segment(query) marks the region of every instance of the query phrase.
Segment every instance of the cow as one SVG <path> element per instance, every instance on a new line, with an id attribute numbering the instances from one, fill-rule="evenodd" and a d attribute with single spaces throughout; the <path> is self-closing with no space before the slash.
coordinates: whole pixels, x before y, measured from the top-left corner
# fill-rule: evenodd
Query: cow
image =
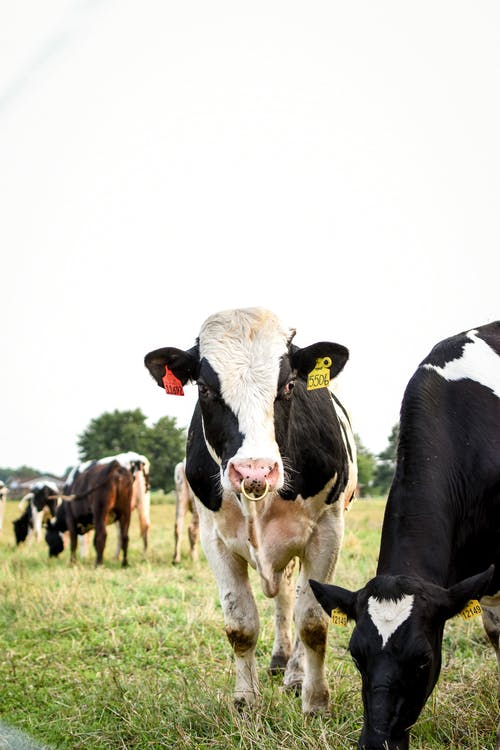
<path id="1" fill-rule="evenodd" d="M 0 480 L 0 533 L 3 528 L 3 519 L 5 510 L 7 494 L 8 494 L 8 489 L 5 485 L 3 481 Z"/>
<path id="2" fill-rule="evenodd" d="M 174 473 L 176 500 L 175 527 L 174 528 L 174 553 L 172 563 L 175 565 L 181 563 L 181 551 L 182 535 L 185 519 L 188 513 L 191 513 L 191 521 L 188 527 L 188 534 L 191 559 L 196 562 L 198 558 L 199 522 L 199 518 L 195 503 L 194 495 L 186 477 L 185 460 L 180 462 L 175 466 Z"/>
<path id="3" fill-rule="evenodd" d="M 44 519 L 54 517 L 58 501 L 58 497 L 60 491 L 56 483 L 48 480 L 37 480 L 31 484 L 29 493 L 23 497 L 20 503 L 21 509 L 24 509 L 22 515 L 13 521 L 15 540 L 16 538 L 16 546 L 25 541 L 29 534 L 33 534 L 38 542 L 42 539 L 42 527 Z"/>
<path id="4" fill-rule="evenodd" d="M 85 462 L 71 470 L 66 480 L 63 498 L 71 497 L 72 483 L 76 475 L 83 472 L 94 463 L 106 464 L 116 460 L 123 467 L 130 471 L 132 478 L 132 490 L 131 511 L 137 509 L 144 554 L 147 550 L 150 525 L 150 462 L 148 458 L 135 452 L 129 452 L 103 458 L 96 462 Z M 68 531 L 65 514 L 67 506 L 63 503 L 63 508 L 50 523 L 47 529 L 45 538 L 49 547 L 49 557 L 57 556 L 64 550 L 64 536 Z M 77 535 L 81 537 L 82 557 L 85 557 L 87 536 L 94 527 L 93 522 L 89 522 L 87 518 L 83 517 L 77 519 L 77 525 L 80 530 Z M 121 535 L 121 523 L 118 519 L 116 523 L 117 535 L 117 544 L 114 557 L 118 559 L 123 545 Z"/>
<path id="5" fill-rule="evenodd" d="M 269 672 L 284 673 L 284 687 L 294 691 L 301 689 L 303 713 L 324 712 L 330 700 L 324 662 L 328 620 L 312 594 L 307 578 L 331 580 L 343 538 L 345 510 L 352 499 L 357 480 L 355 443 L 347 413 L 328 385 L 343 369 L 350 353 L 340 344 L 322 341 L 303 348 L 291 343 L 295 333 L 273 313 L 262 308 L 244 308 L 214 313 L 203 323 L 194 346 L 187 351 L 171 347 L 155 350 L 145 356 L 145 364 L 155 381 L 169 393 L 182 394 L 185 383 L 197 382 L 198 398 L 189 428 L 186 449 L 186 475 L 195 495 L 200 521 L 200 541 L 218 586 L 227 637 L 234 651 L 235 673 L 234 704 L 252 706 L 260 695 L 255 653 L 259 630 L 259 615 L 249 579 L 248 565 L 258 570 L 263 593 L 275 601 L 275 636 Z M 292 569 L 298 557 L 300 566 L 294 606 Z M 297 632 L 292 642 L 292 619 Z"/>
<path id="6" fill-rule="evenodd" d="M 462 610 L 469 600 L 481 600 L 484 627 L 499 660 L 500 612 L 500 392 L 500 322 L 494 322 L 451 337 L 437 344 L 420 364 L 406 387 L 401 406 L 396 468 L 384 514 L 376 576 L 361 589 L 353 592 L 338 586 L 311 581 L 312 589 L 327 613 L 337 608 L 356 621 L 348 647 L 361 675 L 364 719 L 358 747 L 367 750 L 408 750 L 411 726 L 416 722 L 439 677 L 444 623 Z M 500 732 L 495 745 L 500 750 Z"/>
<path id="7" fill-rule="evenodd" d="M 124 467 L 130 470 L 133 478 L 132 495 L 132 511 L 137 510 L 139 520 L 140 532 L 143 545 L 143 554 L 147 553 L 149 532 L 151 523 L 150 518 L 150 460 L 145 456 L 134 452 L 131 451 L 102 459 L 101 462 L 116 460 Z M 120 528 L 120 524 L 117 522 L 117 545 L 114 558 L 118 559 L 121 549 Z"/>
<path id="8" fill-rule="evenodd" d="M 99 461 L 89 461 L 74 468 L 68 476 L 64 489 L 64 497 L 61 510 L 53 523 L 48 525 L 46 532 L 46 540 L 49 547 L 49 556 L 56 556 L 65 548 L 60 534 L 67 530 L 70 538 L 70 563 L 75 564 L 78 536 L 86 534 L 89 530 L 94 529 L 94 545 L 96 552 L 96 567 L 103 564 L 103 554 L 107 536 L 106 526 L 115 521 L 119 524 L 120 540 L 122 555 L 122 567 L 128 566 L 128 535 L 132 505 L 134 476 L 131 471 L 115 459 L 103 459 Z"/>

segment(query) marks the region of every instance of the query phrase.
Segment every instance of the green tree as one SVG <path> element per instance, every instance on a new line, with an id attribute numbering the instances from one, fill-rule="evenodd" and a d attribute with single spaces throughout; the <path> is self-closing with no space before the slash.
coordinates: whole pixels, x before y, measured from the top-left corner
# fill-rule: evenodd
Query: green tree
<path id="1" fill-rule="evenodd" d="M 363 444 L 358 434 L 355 434 L 355 439 L 357 451 L 358 481 L 359 492 L 361 497 L 365 497 L 370 494 L 373 483 L 373 478 L 376 465 L 376 461 L 375 457 Z"/>
<path id="2" fill-rule="evenodd" d="M 185 452 L 186 434 L 184 429 L 176 427 L 176 418 L 163 416 L 148 430 L 144 453 L 151 461 L 151 482 L 154 478 L 155 487 L 162 488 L 167 492 L 171 491 L 174 487 L 174 469 L 176 464 L 183 459 Z"/>
<path id="3" fill-rule="evenodd" d="M 184 429 L 176 427 L 176 418 L 166 417 L 160 418 L 157 423 L 150 427 L 146 423 L 146 417 L 140 409 L 135 410 L 106 412 L 91 421 L 88 426 L 78 437 L 77 442 L 80 460 L 85 461 L 132 451 L 148 456 L 151 463 L 151 483 L 153 488 L 169 491 L 174 487 L 173 475 L 175 464 L 183 458 L 186 438 Z"/>
<path id="4" fill-rule="evenodd" d="M 393 427 L 390 434 L 387 447 L 377 457 L 377 463 L 373 479 L 373 483 L 377 493 L 384 495 L 388 494 L 394 475 L 397 457 L 397 450 L 399 435 L 399 423 L 396 423 Z"/>

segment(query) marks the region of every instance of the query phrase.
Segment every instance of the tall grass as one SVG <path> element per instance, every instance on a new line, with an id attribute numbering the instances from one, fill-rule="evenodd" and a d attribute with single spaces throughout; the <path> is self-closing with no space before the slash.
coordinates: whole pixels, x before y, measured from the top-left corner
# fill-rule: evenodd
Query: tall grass
<path id="1" fill-rule="evenodd" d="M 305 719 L 300 712 L 300 699 L 283 691 L 279 680 L 266 674 L 272 643 L 273 604 L 261 594 L 256 574 L 252 574 L 262 619 L 258 653 L 262 697 L 258 708 L 241 713 L 232 706 L 233 664 L 226 638 L 215 584 L 202 554 L 197 564 L 189 560 L 186 537 L 182 565 L 172 567 L 174 506 L 171 497 L 166 503 L 152 505 L 151 543 L 147 558 L 143 560 L 136 518 L 131 525 L 130 568 L 124 569 L 112 558 L 116 532 L 110 527 L 103 569 L 95 570 L 93 548 L 87 558 L 70 568 L 67 551 L 57 560 L 48 560 L 46 544 L 27 543 L 15 550 L 11 522 L 19 513 L 15 503 L 8 503 L 4 529 L 0 537 L 0 717 L 5 726 L 16 727 L 47 746 L 64 750 L 142 750 L 160 748 L 212 750 L 342 750 L 355 747 L 362 720 L 360 681 L 347 651 L 352 626 L 330 629 L 327 665 L 332 694 L 330 715 Z M 497 720 L 497 679 L 494 655 L 478 619 L 467 622 L 456 618 L 446 626 L 442 677 L 413 732 L 413 748 L 477 750 L 494 747 L 494 732 Z M 383 505 L 381 500 L 357 501 L 347 516 L 346 536 L 335 581 L 352 588 L 360 587 L 375 571 Z M 0 725 L 0 749 L 14 747 L 7 742 Z"/>

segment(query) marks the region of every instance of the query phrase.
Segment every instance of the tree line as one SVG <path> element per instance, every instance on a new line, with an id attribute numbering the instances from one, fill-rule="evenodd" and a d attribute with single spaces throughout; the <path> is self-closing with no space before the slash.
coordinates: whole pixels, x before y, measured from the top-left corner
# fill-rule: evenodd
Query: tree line
<path id="1" fill-rule="evenodd" d="M 132 451 L 147 456 L 151 463 L 151 484 L 153 489 L 161 489 L 169 493 L 174 487 L 174 467 L 184 457 L 186 430 L 177 426 L 175 417 L 163 416 L 151 426 L 146 425 L 147 418 L 140 409 L 133 410 L 106 412 L 91 420 L 87 427 L 77 438 L 79 458 L 81 462 Z M 388 446 L 379 454 L 373 454 L 363 444 L 359 435 L 355 435 L 358 457 L 359 496 L 364 497 L 387 494 L 395 469 L 399 425 L 395 423 L 388 438 Z M 42 472 L 28 466 L 23 466 L 16 469 L 0 468 L 0 480 L 7 482 L 14 478 L 26 481 L 51 472 Z M 66 475 L 72 467 L 68 467 Z"/>

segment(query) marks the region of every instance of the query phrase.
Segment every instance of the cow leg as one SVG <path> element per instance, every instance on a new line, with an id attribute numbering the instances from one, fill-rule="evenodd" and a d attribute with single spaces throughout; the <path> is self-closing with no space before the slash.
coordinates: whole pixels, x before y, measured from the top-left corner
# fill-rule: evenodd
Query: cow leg
<path id="1" fill-rule="evenodd" d="M 106 542 L 107 534 L 106 526 L 104 521 L 101 521 L 95 524 L 94 539 L 94 546 L 96 553 L 96 559 L 95 563 L 96 567 L 103 564 L 103 554 Z"/>
<path id="2" fill-rule="evenodd" d="M 188 534 L 190 546 L 191 558 L 194 562 L 198 560 L 198 552 L 199 530 L 199 519 L 198 514 L 195 507 L 193 507 L 191 521 L 188 528 Z"/>
<path id="3" fill-rule="evenodd" d="M 292 651 L 292 632 L 293 616 L 294 594 L 294 581 L 293 576 L 295 565 L 295 558 L 288 565 L 283 572 L 279 590 L 275 600 L 275 637 L 273 646 L 269 672 L 274 675 L 285 672 L 286 667 Z"/>
<path id="4" fill-rule="evenodd" d="M 150 494 L 148 490 L 138 504 L 138 510 L 141 536 L 143 543 L 143 553 L 146 554 L 148 546 L 148 540 L 150 525 Z"/>
<path id="5" fill-rule="evenodd" d="M 130 517 L 126 515 L 121 516 L 119 521 L 121 542 L 122 548 L 122 567 L 128 567 L 128 555 L 129 533 L 128 535 L 129 527 Z"/>
<path id="6" fill-rule="evenodd" d="M 299 683 L 303 673 L 302 689 L 302 711 L 306 714 L 321 712 L 328 708 L 330 692 L 326 678 L 325 665 L 325 658 L 328 627 L 328 618 L 314 596 L 308 582 L 310 578 L 323 581 L 329 581 L 333 574 L 339 554 L 344 532 L 344 509 L 341 503 L 337 501 L 319 521 L 302 562 L 297 587 L 295 610 L 296 641 L 293 654 L 287 666 L 284 682 L 285 687 L 291 687 Z"/>
<path id="7" fill-rule="evenodd" d="M 235 680 L 234 701 L 237 706 L 254 704 L 259 696 L 259 683 L 256 664 L 255 652 L 259 631 L 259 620 L 257 608 L 249 580 L 247 563 L 243 558 L 232 555 L 217 535 L 207 511 L 200 510 L 200 532 L 201 542 L 210 567 L 218 585 L 219 596 L 223 612 L 226 634 L 234 653 L 236 679 Z"/>
<path id="8" fill-rule="evenodd" d="M 487 635 L 495 651 L 499 673 L 499 679 L 498 698 L 500 704 L 500 606 L 488 607 L 483 604 L 482 607 L 482 614 L 483 624 Z M 495 750 L 500 750 L 500 723 L 497 729 Z"/>
<path id="9" fill-rule="evenodd" d="M 177 503 L 176 510 L 176 516 L 174 530 L 174 553 L 172 561 L 173 565 L 181 563 L 181 550 L 183 526 L 184 522 L 185 508 L 181 507 L 179 503 Z"/>

